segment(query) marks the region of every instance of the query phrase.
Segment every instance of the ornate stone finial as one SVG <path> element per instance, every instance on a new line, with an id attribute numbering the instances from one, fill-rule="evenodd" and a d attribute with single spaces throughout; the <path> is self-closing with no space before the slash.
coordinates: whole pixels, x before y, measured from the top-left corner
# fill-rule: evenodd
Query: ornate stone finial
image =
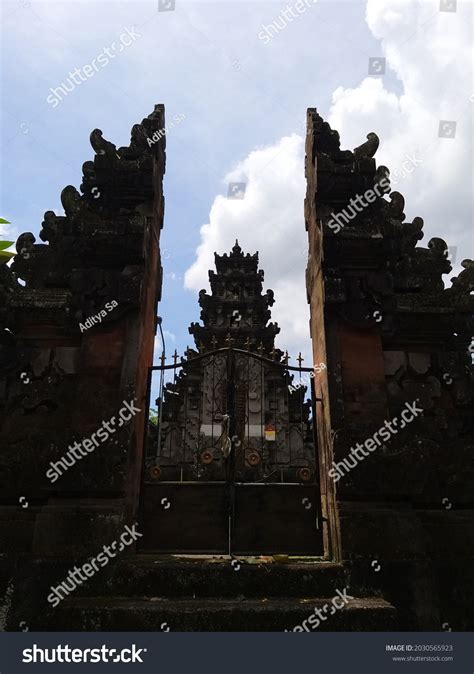
<path id="1" fill-rule="evenodd" d="M 71 215 L 75 214 L 79 212 L 81 208 L 81 195 L 75 187 L 68 185 L 62 190 L 60 198 L 61 202 L 66 215 Z"/>
<path id="2" fill-rule="evenodd" d="M 272 289 L 268 289 L 266 292 L 267 302 L 268 306 L 272 306 L 274 303 L 274 293 Z"/>
<path id="3" fill-rule="evenodd" d="M 240 255 L 242 252 L 241 246 L 240 248 L 237 238 L 235 244 L 232 249 L 232 254 L 235 255 Z"/>
<path id="4" fill-rule="evenodd" d="M 114 156 L 118 158 L 119 156 L 116 151 L 116 146 L 112 143 L 103 138 L 103 132 L 99 129 L 94 129 L 90 135 L 90 143 L 96 154 Z"/>
<path id="5" fill-rule="evenodd" d="M 218 342 L 215 335 L 214 334 L 211 340 L 211 344 L 214 350 L 215 349 L 216 349 Z"/>
<path id="6" fill-rule="evenodd" d="M 271 359 L 274 360 L 275 360 L 276 354 L 277 353 L 275 347 L 273 347 L 270 353 Z"/>
<path id="7" fill-rule="evenodd" d="M 231 333 L 227 333 L 226 339 L 225 340 L 229 348 L 231 348 L 233 341 L 234 341 L 230 334 Z"/>
<path id="8" fill-rule="evenodd" d="M 261 356 L 264 350 L 264 346 L 262 341 L 261 340 L 257 350 Z"/>
<path id="9" fill-rule="evenodd" d="M 17 253 L 22 255 L 23 259 L 27 260 L 33 252 L 33 246 L 36 240 L 35 236 L 30 232 L 25 232 L 19 236 L 16 242 L 16 249 Z"/>
<path id="10" fill-rule="evenodd" d="M 248 336 L 245 341 L 244 343 L 244 347 L 245 345 L 247 351 L 251 350 L 250 349 L 251 343 L 250 337 Z"/>
<path id="11" fill-rule="evenodd" d="M 205 351 L 205 347 L 203 342 L 201 341 L 200 340 L 198 347 L 199 352 L 202 353 Z"/>
<path id="12" fill-rule="evenodd" d="M 288 352 L 286 349 L 284 356 L 284 360 L 286 365 L 288 365 L 288 362 L 290 358 L 288 354 Z"/>
<path id="13" fill-rule="evenodd" d="M 299 364 L 299 368 L 301 368 L 301 363 L 304 362 L 304 358 L 302 356 L 300 351 L 297 359 L 297 360 Z"/>
<path id="14" fill-rule="evenodd" d="M 396 191 L 390 192 L 390 203 L 387 204 L 387 208 L 389 215 L 395 219 L 405 220 L 405 215 L 403 211 L 405 204 L 405 200 L 402 194 Z"/>
<path id="15" fill-rule="evenodd" d="M 452 283 L 452 287 L 445 290 L 451 295 L 461 295 L 459 294 L 469 295 L 474 289 L 474 261 L 469 259 L 465 259 L 460 263 L 463 270 L 458 276 L 451 279 Z"/>
<path id="16" fill-rule="evenodd" d="M 442 239 L 438 237 L 434 237 L 429 240 L 428 244 L 428 248 L 438 255 L 438 257 L 447 258 L 449 254 L 449 249 L 447 243 Z"/>
<path id="17" fill-rule="evenodd" d="M 132 126 L 131 133 L 131 139 L 130 146 L 131 148 L 140 147 L 147 147 L 147 141 L 148 135 L 143 125 L 141 124 L 136 124 Z"/>
<path id="18" fill-rule="evenodd" d="M 353 151 L 355 156 L 359 158 L 367 157 L 369 158 L 373 158 L 379 146 L 379 140 L 378 135 L 372 132 L 367 135 L 367 141 L 357 147 Z"/>

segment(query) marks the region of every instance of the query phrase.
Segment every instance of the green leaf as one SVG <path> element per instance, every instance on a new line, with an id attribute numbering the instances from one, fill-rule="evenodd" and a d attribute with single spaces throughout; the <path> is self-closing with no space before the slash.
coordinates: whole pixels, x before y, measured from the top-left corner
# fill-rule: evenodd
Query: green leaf
<path id="1" fill-rule="evenodd" d="M 157 426 L 158 424 L 158 417 L 157 410 L 153 408 L 150 408 L 149 411 L 149 421 L 152 425 Z"/>
<path id="2" fill-rule="evenodd" d="M 0 218 L 0 224 L 11 224 L 10 222 L 3 218 Z"/>
<path id="3" fill-rule="evenodd" d="M 4 251 L 0 251 L 0 263 L 4 263 L 11 259 L 15 254 L 13 253 Z"/>
<path id="4" fill-rule="evenodd" d="M 15 242 L 7 241 L 0 241 L 0 251 L 4 250 L 10 247 Z"/>

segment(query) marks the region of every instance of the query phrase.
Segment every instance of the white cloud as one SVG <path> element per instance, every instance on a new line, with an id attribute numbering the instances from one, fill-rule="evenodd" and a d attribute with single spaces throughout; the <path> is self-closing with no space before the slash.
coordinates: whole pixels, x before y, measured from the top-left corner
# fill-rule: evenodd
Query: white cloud
<path id="1" fill-rule="evenodd" d="M 458 3 L 457 13 L 439 12 L 439 0 L 367 0 L 366 21 L 374 36 L 381 41 L 380 50 L 386 59 L 387 71 L 392 70 L 401 82 L 401 93 L 395 93 L 385 88 L 383 79 L 367 77 L 354 87 L 339 87 L 334 90 L 328 122 L 340 132 L 342 149 L 351 149 L 363 143 L 368 132 L 375 131 L 382 141 L 376 156 L 377 163 L 387 165 L 392 174 L 399 172 L 407 156 L 415 157 L 423 163 L 392 187 L 405 196 L 407 220 L 419 215 L 425 220 L 423 247 L 433 235 L 445 238 L 449 245 L 458 247 L 456 274 L 463 256 L 472 255 L 471 153 L 472 149 L 471 117 L 472 109 L 470 3 Z M 226 176 L 226 181 L 246 181 L 247 189 L 244 200 L 229 200 L 221 196 L 216 197 L 211 208 L 209 223 L 203 226 L 196 259 L 185 275 L 185 287 L 196 290 L 207 284 L 207 270 L 213 268 L 213 252 L 228 252 L 237 236 L 245 253 L 260 249 L 260 262 L 266 273 L 266 285 L 274 288 L 276 301 L 272 314 L 283 330 L 277 341 L 281 347 L 308 352 L 308 309 L 305 298 L 304 279 L 306 237 L 303 214 L 304 185 L 303 140 L 299 135 L 283 138 L 272 147 L 254 151 Z M 438 138 L 440 120 L 457 121 L 456 138 Z M 312 103 L 313 93 L 307 98 Z"/>
<path id="2" fill-rule="evenodd" d="M 426 246 L 431 237 L 438 236 L 459 248 L 458 263 L 473 251 L 473 232 L 471 190 L 472 176 L 472 132 L 471 128 L 472 106 L 472 53 L 470 29 L 471 3 L 458 3 L 457 13 L 440 12 L 438 0 L 418 0 L 408 3 L 403 0 L 367 0 L 366 20 L 375 37 L 381 40 L 381 50 L 386 58 L 387 68 L 395 72 L 402 84 L 403 91 L 399 97 L 386 89 L 381 78 L 367 78 L 355 88 L 338 88 L 333 95 L 333 102 L 328 122 L 341 133 L 342 144 L 351 148 L 362 143 L 367 132 L 374 131 L 380 136 L 381 144 L 376 156 L 377 163 L 387 165 L 392 173 L 402 165 L 405 155 L 415 153 L 424 163 L 393 188 L 404 195 L 406 202 L 405 212 L 409 220 L 418 215 L 424 219 L 425 238 L 419 245 Z M 438 138 L 439 126 L 441 120 L 456 121 L 456 138 Z M 459 264 L 455 264 L 455 273 L 459 273 Z"/>
<path id="3" fill-rule="evenodd" d="M 182 280 L 182 277 L 178 275 L 174 272 L 170 272 L 165 274 L 165 277 L 171 280 L 171 281 L 175 281 Z"/>
<path id="4" fill-rule="evenodd" d="M 308 352 L 308 331 L 309 309 L 306 302 L 305 279 L 306 253 L 306 235 L 304 223 L 303 203 L 305 191 L 303 139 L 294 134 L 283 138 L 273 146 L 253 151 L 225 177 L 224 190 L 227 194 L 228 182 L 246 182 L 246 189 L 244 199 L 230 199 L 220 195 L 216 197 L 211 208 L 209 222 L 201 228 L 201 243 L 197 250 L 197 258 L 185 275 L 185 285 L 188 289 L 197 290 L 208 285 L 208 269 L 214 269 L 214 251 L 220 253 L 229 252 L 237 238 L 245 254 L 259 251 L 259 265 L 265 272 L 264 290 L 271 287 L 275 293 L 275 304 L 272 309 L 272 319 L 280 325 L 281 333 L 277 338 L 277 345 L 294 353 L 300 350 Z"/>

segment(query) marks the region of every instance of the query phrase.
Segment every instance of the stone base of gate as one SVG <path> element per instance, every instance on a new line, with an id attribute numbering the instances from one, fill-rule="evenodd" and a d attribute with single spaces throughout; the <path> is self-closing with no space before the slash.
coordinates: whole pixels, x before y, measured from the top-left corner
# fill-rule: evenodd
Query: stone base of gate
<path id="1" fill-rule="evenodd" d="M 347 573 L 342 565 L 314 560 L 278 563 L 268 559 L 211 557 L 203 558 L 180 558 L 169 556 L 133 555 L 106 567 L 53 609 L 46 601 L 49 586 L 58 584 L 78 561 L 74 559 L 28 561 L 19 569 L 9 595 L 9 609 L 5 630 L 19 630 L 25 623 L 31 631 L 58 630 L 85 631 L 276 631 L 292 630 L 313 615 L 316 607 L 327 617 L 316 629 L 327 631 L 387 631 L 400 629 L 396 609 L 381 596 L 375 596 L 366 589 L 348 587 Z M 346 588 L 352 597 L 344 607 L 331 614 L 322 608 Z"/>
<path id="2" fill-rule="evenodd" d="M 128 631 L 227 632 L 290 631 L 299 626 L 313 614 L 315 606 L 322 610 L 324 605 L 329 603 L 330 598 L 308 598 L 303 600 L 282 598 L 232 599 L 213 598 L 200 600 L 189 599 L 171 600 L 134 599 L 113 599 L 103 602 L 99 608 L 93 599 L 72 600 L 63 610 L 61 625 L 68 624 L 73 630 Z M 381 598 L 352 599 L 345 609 L 339 611 L 318 626 L 318 631 L 385 631 L 396 630 L 395 609 Z M 311 624 L 306 631 L 311 631 Z M 298 631 L 305 631 L 302 626 Z"/>

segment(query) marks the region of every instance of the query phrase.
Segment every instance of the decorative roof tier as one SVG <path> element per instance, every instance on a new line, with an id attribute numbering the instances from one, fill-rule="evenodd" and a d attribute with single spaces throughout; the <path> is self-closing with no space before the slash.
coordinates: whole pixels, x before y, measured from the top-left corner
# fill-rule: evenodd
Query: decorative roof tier
<path id="1" fill-rule="evenodd" d="M 239 270 L 243 268 L 247 271 L 253 271 L 257 274 L 258 264 L 258 252 L 252 255 L 243 253 L 239 245 L 238 240 L 236 240 L 234 247 L 229 255 L 225 254 L 222 255 L 214 254 L 216 269 L 218 273 L 223 273 L 227 274 L 232 272 L 232 270 Z M 263 271 L 260 272 L 263 281 Z"/>
<path id="2" fill-rule="evenodd" d="M 209 349 L 229 345 L 229 335 L 234 346 L 252 350 L 259 348 L 267 353 L 274 349 L 274 338 L 281 331 L 276 323 L 268 323 L 271 315 L 269 308 L 274 302 L 274 295 L 272 290 L 263 291 L 264 271 L 258 269 L 258 252 L 252 255 L 243 253 L 237 240 L 229 255 L 215 255 L 216 272 L 209 270 L 211 294 L 204 290 L 199 292 L 199 303 L 202 309 L 200 317 L 204 324 L 192 323 L 188 331 L 194 336 L 196 347 Z"/>

